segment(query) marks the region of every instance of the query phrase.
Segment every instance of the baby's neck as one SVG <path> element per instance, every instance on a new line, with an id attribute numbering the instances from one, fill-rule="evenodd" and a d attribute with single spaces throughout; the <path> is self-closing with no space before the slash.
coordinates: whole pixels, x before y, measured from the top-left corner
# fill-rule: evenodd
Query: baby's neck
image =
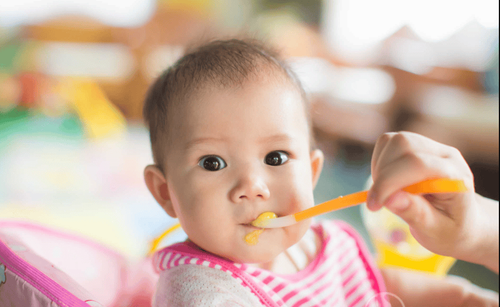
<path id="1" fill-rule="evenodd" d="M 313 230 L 309 229 L 308 231 L 300 241 L 280 254 L 269 263 L 253 264 L 251 265 L 280 274 L 291 274 L 299 272 L 305 268 L 315 259 L 321 248 L 321 241 L 318 235 Z"/>

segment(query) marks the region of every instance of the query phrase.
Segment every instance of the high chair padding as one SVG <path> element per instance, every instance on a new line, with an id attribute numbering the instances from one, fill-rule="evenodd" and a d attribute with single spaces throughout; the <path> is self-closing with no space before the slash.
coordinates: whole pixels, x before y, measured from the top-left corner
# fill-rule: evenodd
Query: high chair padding
<path id="1" fill-rule="evenodd" d="M 99 306 L 117 306 L 120 298 L 126 296 L 127 273 L 127 262 L 123 256 L 109 249 L 94 242 L 77 236 L 54 230 L 27 222 L 5 221 L 0 221 L 0 306 L 30 306 L 34 307 L 51 306 L 74 306 L 78 307 Z"/>

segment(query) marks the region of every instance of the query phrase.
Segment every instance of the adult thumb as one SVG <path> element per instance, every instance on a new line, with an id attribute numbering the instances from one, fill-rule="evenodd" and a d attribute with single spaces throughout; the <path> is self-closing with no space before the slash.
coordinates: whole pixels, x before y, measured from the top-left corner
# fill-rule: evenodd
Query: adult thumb
<path id="1" fill-rule="evenodd" d="M 389 198 L 384 205 L 389 210 L 403 219 L 410 227 L 419 232 L 422 231 L 426 232 L 433 231 L 433 228 L 440 225 L 441 214 L 438 213 L 436 208 L 434 208 L 423 196 L 411 194 L 403 191 L 398 191 Z"/>

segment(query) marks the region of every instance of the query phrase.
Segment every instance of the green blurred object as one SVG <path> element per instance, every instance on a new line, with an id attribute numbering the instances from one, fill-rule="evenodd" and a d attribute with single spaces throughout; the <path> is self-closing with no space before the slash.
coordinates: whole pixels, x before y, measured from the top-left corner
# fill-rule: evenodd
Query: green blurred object
<path id="1" fill-rule="evenodd" d="M 485 267 L 480 265 L 458 260 L 451 268 L 448 273 L 450 275 L 462 276 L 472 282 L 472 283 L 484 288 L 499 292 L 499 275 L 491 271 Z"/>
<path id="2" fill-rule="evenodd" d="M 12 43 L 1 46 L 0 47 L 0 70 L 10 71 L 12 70 L 14 65 L 15 59 L 21 48 L 21 45 L 16 43 Z"/>
<path id="3" fill-rule="evenodd" d="M 36 134 L 43 134 L 57 136 L 66 139 L 84 139 L 84 133 L 82 125 L 76 114 L 68 113 L 60 117 L 49 117 L 32 110 L 20 107 L 18 107 L 4 113 L 0 113 L 0 150 L 8 145 L 10 140 L 12 140 L 17 136 Z"/>
<path id="4" fill-rule="evenodd" d="M 0 112 L 0 135 L 5 133 L 6 130 L 10 128 L 10 127 L 19 123 L 26 119 L 30 116 L 30 112 L 28 109 L 22 108 L 14 108 L 4 113 Z"/>
<path id="5" fill-rule="evenodd" d="M 295 0 L 258 0 L 256 2 L 258 10 L 262 12 L 275 10 L 276 11 L 292 11 L 298 15 L 302 21 L 310 25 L 320 26 L 321 18 L 321 10 L 323 4 L 321 0 L 311 0 L 307 1 Z"/>

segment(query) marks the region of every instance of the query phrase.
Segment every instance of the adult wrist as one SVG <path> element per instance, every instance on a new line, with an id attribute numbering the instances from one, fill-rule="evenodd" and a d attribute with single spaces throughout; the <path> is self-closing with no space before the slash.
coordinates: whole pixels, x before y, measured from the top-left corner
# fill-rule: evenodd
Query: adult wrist
<path id="1" fill-rule="evenodd" d="M 476 194 L 476 202 L 477 200 L 480 215 L 479 222 L 477 226 L 480 230 L 478 237 L 477 244 L 472 252 L 476 255 L 477 261 L 473 262 L 483 265 L 498 274 L 499 268 L 499 216 L 498 218 L 499 205 L 498 201 L 492 200 Z"/>

